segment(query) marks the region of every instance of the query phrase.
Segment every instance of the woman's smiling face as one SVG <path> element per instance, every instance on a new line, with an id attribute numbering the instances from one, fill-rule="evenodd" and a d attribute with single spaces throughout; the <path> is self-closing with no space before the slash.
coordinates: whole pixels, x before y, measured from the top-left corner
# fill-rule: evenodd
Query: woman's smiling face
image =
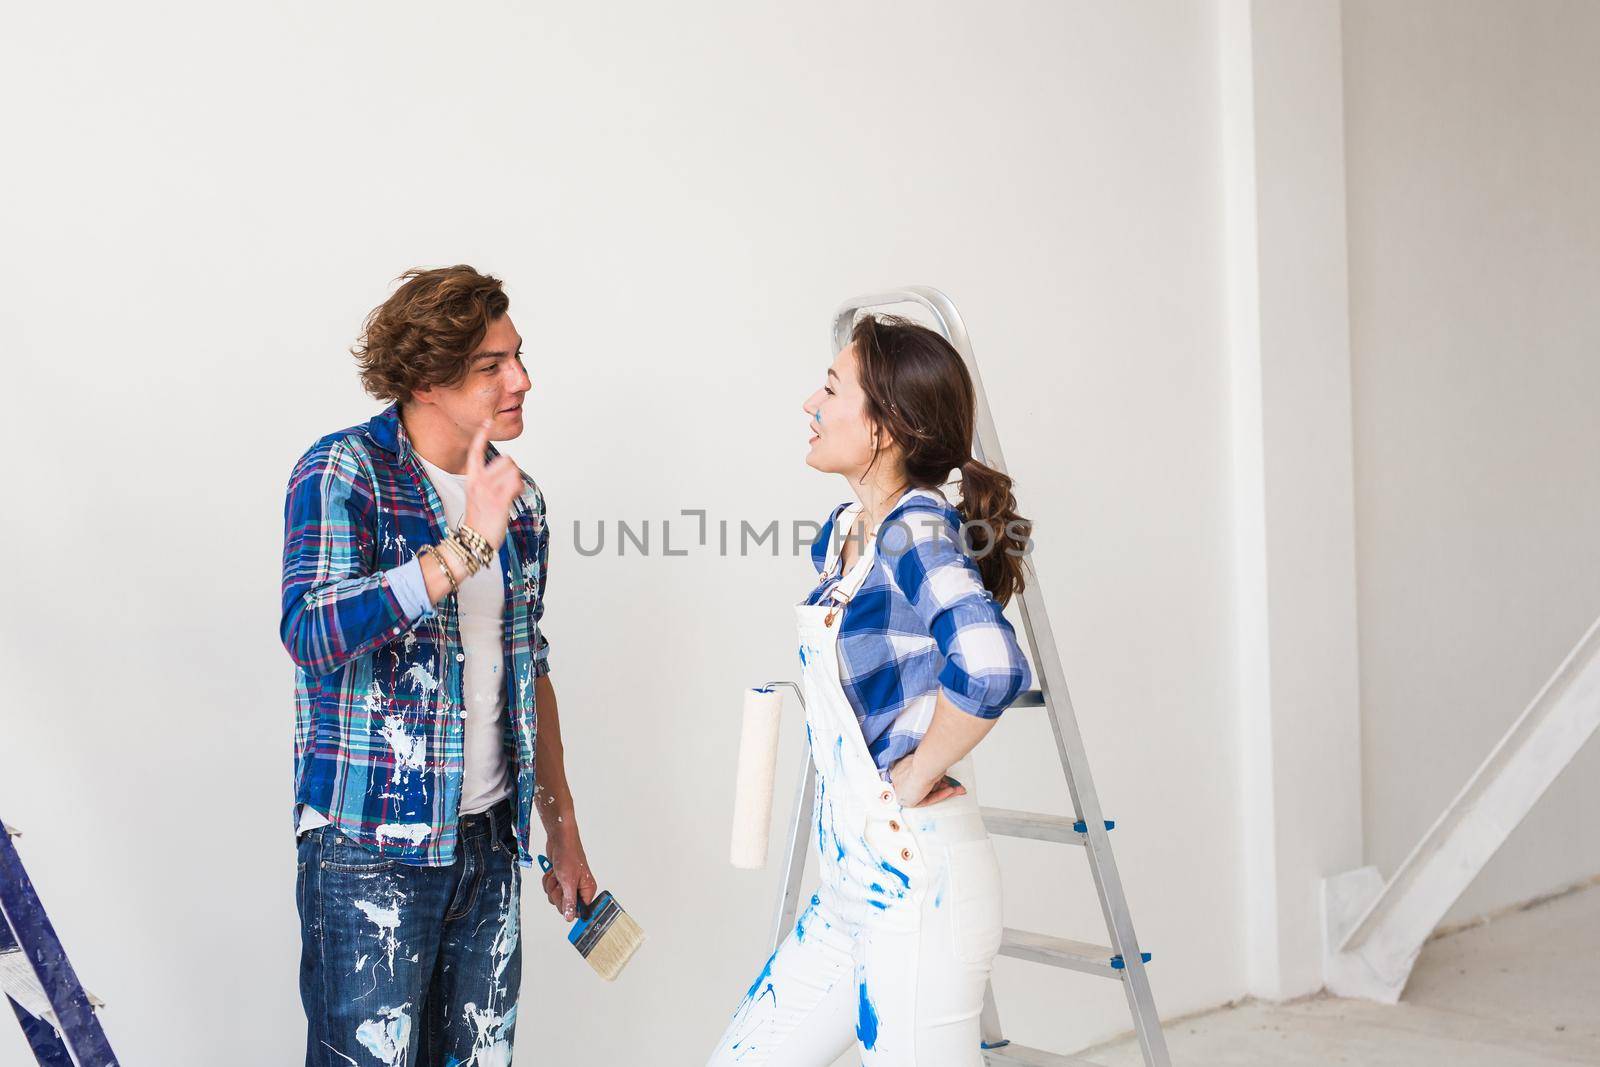
<path id="1" fill-rule="evenodd" d="M 859 382 L 857 356 L 853 345 L 848 345 L 838 353 L 826 375 L 824 384 L 805 401 L 803 408 L 809 419 L 810 438 L 807 464 L 821 472 L 842 474 L 856 482 L 873 461 L 875 430 L 866 413 L 867 398 Z"/>

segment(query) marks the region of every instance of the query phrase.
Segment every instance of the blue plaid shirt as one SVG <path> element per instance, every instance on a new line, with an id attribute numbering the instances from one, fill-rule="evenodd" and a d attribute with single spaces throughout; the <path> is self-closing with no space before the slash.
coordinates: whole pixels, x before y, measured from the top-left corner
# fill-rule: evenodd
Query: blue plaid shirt
<path id="1" fill-rule="evenodd" d="M 417 866 L 453 863 L 462 786 L 464 713 L 462 669 L 465 658 L 454 594 L 428 614 L 408 613 L 390 572 L 411 560 L 418 547 L 440 542 L 448 532 L 444 510 L 404 431 L 396 404 L 366 423 L 326 435 L 300 458 L 289 479 L 286 499 L 280 636 L 295 664 L 294 801 L 320 811 L 344 835 L 380 853 Z M 516 833 L 521 864 L 530 866 L 529 829 L 535 786 L 535 678 L 547 672 L 547 645 L 540 630 L 549 549 L 543 496 L 527 476 L 524 491 L 513 503 L 506 539 L 498 552 L 505 582 L 503 661 L 506 756 L 516 778 Z"/>
<path id="2" fill-rule="evenodd" d="M 931 723 L 939 690 L 959 709 L 982 718 L 997 718 L 1031 683 L 1031 672 L 1012 627 L 958 542 L 961 515 L 939 492 L 917 488 L 907 492 L 884 519 L 870 572 L 843 612 L 838 641 L 839 666 L 845 694 L 856 715 L 874 762 L 886 776 L 893 763 L 916 748 Z M 839 549 L 847 532 L 835 527 L 847 504 L 841 504 L 830 516 L 812 547 L 813 562 L 823 577 L 804 603 L 820 604 L 842 578 Z"/>

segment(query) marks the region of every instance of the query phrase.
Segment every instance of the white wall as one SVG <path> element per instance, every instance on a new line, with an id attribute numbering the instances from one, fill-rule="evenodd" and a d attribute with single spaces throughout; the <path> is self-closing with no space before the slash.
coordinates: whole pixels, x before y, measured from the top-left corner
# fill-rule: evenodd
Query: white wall
<path id="1" fill-rule="evenodd" d="M 729 520 L 818 517 L 844 490 L 803 467 L 800 404 L 825 366 L 828 316 L 847 294 L 915 281 L 945 287 L 967 316 L 1023 502 L 1040 521 L 1038 561 L 1142 940 L 1155 952 L 1154 989 L 1169 1016 L 1235 996 L 1244 986 L 1231 629 L 1215 15 L 1210 5 L 1033 2 L 982 8 L 952 1 L 893 11 L 851 4 L 583 7 L 542 15 L 518 6 L 36 7 L 11 14 L 0 52 L 0 85 L 7 97 L 3 283 L 9 497 L 0 543 L 11 610 L 0 616 L 0 814 L 25 829 L 24 856 L 126 1062 L 264 1065 L 294 1063 L 302 1042 L 289 827 L 290 669 L 275 636 L 283 484 L 292 461 L 318 435 L 369 416 L 346 352 L 361 317 L 405 266 L 468 261 L 507 278 L 535 380 L 527 435 L 509 447 L 545 487 L 556 529 L 548 620 L 581 823 L 598 874 L 650 931 L 651 943 L 616 987 L 602 987 L 564 944 L 556 917 L 529 901 L 521 1062 L 682 1064 L 704 1055 L 761 956 L 777 872 L 735 873 L 724 862 L 739 688 L 791 670 L 790 605 L 810 583 L 804 559 L 578 556 L 571 521 L 661 519 L 696 506 Z M 1064 1050 L 1126 1027 L 1122 994 L 1111 985 L 1000 961 L 1002 1014 L 1015 1038 Z M 1103 937 L 1082 857 L 1006 841 L 1008 921 L 1080 938 Z M 1042 724 L 1020 712 L 980 752 L 987 801 L 1065 810 Z M 0 1060 L 24 1056 L 14 1030 L 0 1024 Z M 783 766 L 799 765 L 797 721 Z"/>
<path id="2" fill-rule="evenodd" d="M 1351 313 L 1359 562 L 1366 859 L 1388 876 L 1600 612 L 1600 463 L 1600 357 L 1600 136 L 1600 7 L 1580 2 L 1505 3 L 1416 0 L 1405 4 L 1347 0 L 1344 17 Z M 1600 873 L 1600 749 L 1591 744 L 1560 778 L 1451 912 L 1450 920 L 1473 916 Z"/>

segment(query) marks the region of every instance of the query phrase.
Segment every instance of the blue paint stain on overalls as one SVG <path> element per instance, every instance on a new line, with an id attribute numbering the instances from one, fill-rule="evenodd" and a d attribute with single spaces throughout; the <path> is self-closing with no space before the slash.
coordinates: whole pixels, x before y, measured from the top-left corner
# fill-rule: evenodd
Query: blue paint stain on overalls
<path id="1" fill-rule="evenodd" d="M 776 993 L 771 978 L 771 971 L 773 962 L 776 957 L 775 952 L 767 961 L 762 970 L 747 992 L 747 998 L 753 1000 L 770 994 L 776 1003 Z M 767 989 L 760 990 L 764 982 Z"/>
<path id="2" fill-rule="evenodd" d="M 858 984 L 859 995 L 858 1018 L 856 1032 L 857 1038 L 864 1049 L 871 1050 L 876 1047 L 878 1032 L 878 1018 L 875 1007 L 869 995 L 866 983 L 861 980 Z"/>

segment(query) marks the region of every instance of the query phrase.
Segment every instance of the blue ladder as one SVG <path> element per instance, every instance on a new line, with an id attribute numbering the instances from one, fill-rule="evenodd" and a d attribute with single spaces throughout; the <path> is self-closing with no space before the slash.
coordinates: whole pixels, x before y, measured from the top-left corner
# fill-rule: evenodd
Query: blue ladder
<path id="1" fill-rule="evenodd" d="M 41 1067 L 118 1067 L 118 1062 L 95 1015 L 90 1000 L 77 977 L 10 839 L 18 833 L 6 825 L 0 833 L 0 919 L 0 955 L 19 951 L 29 963 L 60 1028 L 36 1016 L 7 994 L 7 998 Z"/>

